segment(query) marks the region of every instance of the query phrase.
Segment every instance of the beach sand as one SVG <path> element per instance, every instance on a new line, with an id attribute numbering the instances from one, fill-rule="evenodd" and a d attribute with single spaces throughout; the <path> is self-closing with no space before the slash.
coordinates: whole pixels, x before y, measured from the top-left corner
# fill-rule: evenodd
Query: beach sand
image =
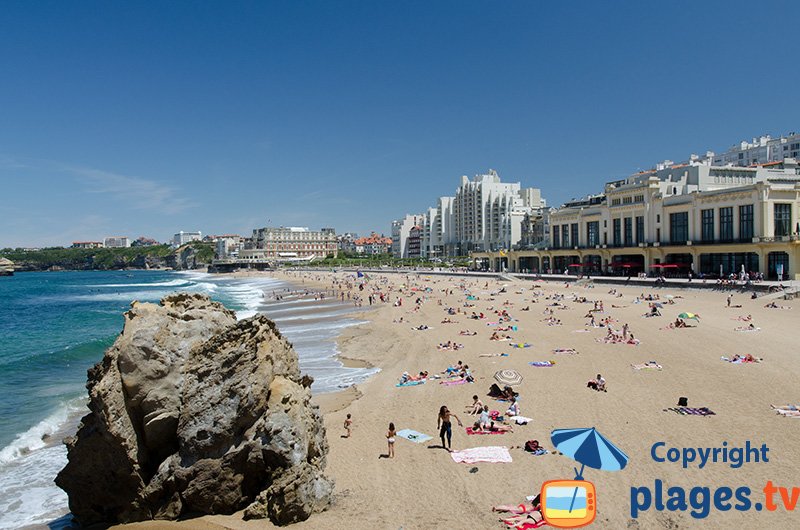
<path id="1" fill-rule="evenodd" d="M 322 410 L 330 444 L 327 473 L 337 481 L 332 508 L 292 527 L 300 529 L 345 528 L 504 528 L 492 505 L 521 503 L 527 495 L 536 495 L 545 480 L 573 479 L 576 462 L 563 455 L 532 456 L 517 448 L 511 449 L 513 463 L 457 464 L 439 445 L 436 429 L 438 407 L 446 404 L 467 426 L 476 419 L 463 412 L 475 393 L 492 409 L 504 411 L 504 405 L 486 396 L 496 370 L 515 369 L 525 377 L 519 386 L 521 413 L 534 421 L 504 435 L 470 436 L 453 423 L 454 450 L 487 445 L 520 446 L 533 438 L 552 451 L 550 433 L 553 429 L 594 427 L 630 457 L 627 467 L 617 473 L 586 468 L 583 476 L 597 488 L 597 528 L 796 528 L 798 517 L 780 507 L 777 511 L 718 511 L 712 507 L 706 519 L 695 518 L 687 511 L 642 511 L 637 519 L 631 518 L 631 487 L 648 486 L 652 492 L 656 478 L 664 481 L 664 489 L 674 486 L 695 487 L 751 487 L 751 502 L 765 502 L 761 490 L 768 480 L 783 487 L 800 486 L 800 450 L 796 446 L 800 421 L 776 415 L 769 405 L 800 404 L 798 353 L 800 306 L 797 301 L 775 300 L 793 310 L 765 309 L 766 299 L 736 293 L 732 302 L 742 308 L 725 308 L 727 292 L 694 289 L 564 285 L 556 282 L 504 281 L 482 278 L 420 275 L 372 274 L 367 288 L 392 289 L 391 303 L 404 283 L 402 307 L 380 303 L 360 316 L 369 322 L 345 330 L 338 342 L 343 358 L 381 368 L 380 372 L 354 390 L 314 396 Z M 754 447 L 769 446 L 769 463 L 746 463 L 736 470 L 721 462 L 683 469 L 679 463 L 656 463 L 651 457 L 652 444 L 663 441 L 667 447 L 742 447 L 748 439 Z M 470 366 L 477 382 L 449 387 L 430 380 L 422 386 L 394 387 L 403 371 L 438 373 L 460 359 Z M 572 294 L 605 303 L 605 312 L 595 318 L 613 317 L 615 330 L 627 322 L 640 345 L 599 343 L 607 329 L 585 327 L 591 303 L 573 303 Z M 268 521 L 244 521 L 240 515 L 206 517 L 178 523 L 149 522 L 128 525 L 124 528 L 274 528 Z M 385 435 L 389 422 L 434 436 L 430 443 L 416 444 L 397 438 L 395 459 L 380 458 L 387 450 Z M 507 310 L 515 320 L 514 342 L 529 342 L 533 347 L 521 349 L 489 339 L 497 319 L 490 308 Z M 331 287 L 331 273 L 268 273 L 313 287 Z M 664 304 L 661 317 L 643 318 L 648 303 L 633 304 L 641 292 L 659 294 L 663 304 L 671 294 L 675 305 Z M 686 416 L 662 410 L 676 405 L 680 396 L 688 397 L 690 407 L 710 407 L 715 416 Z M 562 325 L 548 326 L 543 313 L 553 295 L 563 295 L 566 309 L 552 308 Z M 663 329 L 682 312 L 695 312 L 702 318 L 688 329 Z M 454 324 L 442 324 L 446 306 L 488 315 L 485 320 L 472 320 L 461 314 L 450 316 Z M 763 357 L 762 363 L 738 365 L 719 360 L 735 354 Z M 607 381 L 608 393 L 586 389 L 586 382 L 599 372 Z M 748 325 L 735 318 L 750 314 L 759 332 L 737 332 L 733 328 Z M 664 367 L 662 371 L 632 369 L 630 365 L 655 360 Z M 437 344 L 450 340 L 465 345 L 461 351 L 437 351 Z M 353 416 L 353 437 L 342 438 L 345 414 Z M 533 368 L 527 362 L 556 360 L 552 368 Z M 553 354 L 555 348 L 576 348 L 578 355 Z M 478 298 L 465 308 L 465 293 L 460 284 Z M 459 336 L 462 328 L 478 332 L 477 336 Z M 489 353 L 509 353 L 509 357 L 479 357 Z M 411 330 L 422 323 L 434 328 L 427 331 Z M 414 312 L 416 298 L 425 300 Z M 410 286 L 432 292 L 409 291 Z M 492 296 L 505 285 L 506 292 Z M 613 288 L 623 297 L 608 293 Z"/>

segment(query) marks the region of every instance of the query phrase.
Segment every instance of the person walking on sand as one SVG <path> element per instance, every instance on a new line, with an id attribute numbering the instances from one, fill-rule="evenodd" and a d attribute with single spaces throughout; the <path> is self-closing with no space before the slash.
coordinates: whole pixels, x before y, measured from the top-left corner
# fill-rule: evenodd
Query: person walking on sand
<path id="1" fill-rule="evenodd" d="M 452 447 L 451 443 L 452 435 L 451 416 L 457 420 L 459 426 L 464 426 L 456 414 L 452 413 L 444 404 L 440 409 L 437 420 L 437 426 L 442 444 L 442 447 L 451 452 Z M 445 446 L 445 439 L 446 438 L 447 443 Z"/>
<path id="2" fill-rule="evenodd" d="M 394 448 L 396 432 L 395 428 L 394 423 L 390 422 L 388 428 L 386 436 L 388 445 L 388 458 L 394 458 L 395 454 L 394 453 Z"/>
<path id="3" fill-rule="evenodd" d="M 344 428 L 346 432 L 345 438 L 347 438 L 351 437 L 351 433 L 352 423 L 351 415 L 352 414 L 348 413 L 344 422 Z"/>

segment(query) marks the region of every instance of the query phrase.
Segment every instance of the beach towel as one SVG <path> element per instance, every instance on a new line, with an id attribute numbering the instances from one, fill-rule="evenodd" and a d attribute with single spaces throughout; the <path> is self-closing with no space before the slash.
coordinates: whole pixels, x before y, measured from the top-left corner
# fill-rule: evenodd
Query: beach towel
<path id="1" fill-rule="evenodd" d="M 575 330 L 571 331 L 574 333 L 589 333 L 590 331 L 591 330 L 583 329 L 577 329 L 579 330 Z"/>
<path id="2" fill-rule="evenodd" d="M 655 361 L 649 361 L 651 362 L 636 364 L 631 364 L 631 367 L 636 370 L 644 370 L 649 369 L 658 370 L 662 370 L 663 367 Z"/>
<path id="3" fill-rule="evenodd" d="M 489 446 L 485 447 L 477 447 L 463 450 L 450 453 L 453 460 L 457 463 L 464 463 L 471 464 L 479 462 L 498 463 L 512 463 L 512 458 L 507 447 L 501 446 Z"/>
<path id="4" fill-rule="evenodd" d="M 508 431 L 504 431 L 480 430 L 475 430 L 471 427 L 467 427 L 465 432 L 469 435 L 477 435 L 500 434 L 504 434 Z"/>
<path id="5" fill-rule="evenodd" d="M 426 434 L 420 433 L 416 431 L 409 429 L 404 429 L 397 432 L 397 436 L 399 436 L 408 440 L 415 443 L 423 443 L 427 441 L 432 439 L 432 437 Z"/>
<path id="6" fill-rule="evenodd" d="M 464 379 L 458 379 L 460 380 L 448 381 L 440 381 L 440 385 L 444 385 L 449 386 L 459 385 L 467 383 L 468 382 Z"/>
<path id="7" fill-rule="evenodd" d="M 516 348 L 528 348 L 532 346 L 532 344 L 528 343 L 515 343 L 510 345 L 513 347 Z"/>
<path id="8" fill-rule="evenodd" d="M 734 329 L 736 330 L 734 331 L 743 332 L 755 332 L 760 331 L 760 327 L 751 328 L 747 327 L 738 327 Z"/>
<path id="9" fill-rule="evenodd" d="M 663 410 L 666 411 L 674 412 L 681 415 L 692 415 L 705 416 L 716 415 L 715 413 L 706 407 L 693 408 L 687 407 L 673 407 Z"/>
<path id="10" fill-rule="evenodd" d="M 525 425 L 528 423 L 533 421 L 533 419 L 519 415 L 517 416 L 509 416 L 508 419 L 509 420 L 513 421 L 519 425 Z"/>
<path id="11" fill-rule="evenodd" d="M 535 367 L 551 367 L 555 365 L 555 361 L 535 361 L 533 362 L 529 362 L 528 364 Z"/>
<path id="12" fill-rule="evenodd" d="M 404 383 L 400 383 L 396 384 L 396 387 L 406 387 L 420 385 L 425 383 L 424 379 L 419 381 L 408 381 Z"/>

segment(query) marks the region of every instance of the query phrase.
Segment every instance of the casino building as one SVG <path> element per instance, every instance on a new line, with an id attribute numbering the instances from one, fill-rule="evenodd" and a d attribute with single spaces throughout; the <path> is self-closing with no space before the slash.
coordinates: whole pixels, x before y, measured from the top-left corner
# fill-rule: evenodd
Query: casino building
<path id="1" fill-rule="evenodd" d="M 478 267 L 515 272 L 574 272 L 624 275 L 658 271 L 670 275 L 727 275 L 742 271 L 762 273 L 768 279 L 800 279 L 800 169 L 795 158 L 786 159 L 745 167 L 731 165 L 713 165 L 713 159 L 696 159 L 680 164 L 663 164 L 654 169 L 606 184 L 602 193 L 568 203 L 550 211 L 543 229 L 527 228 L 526 233 L 540 233 L 539 240 L 526 239 L 510 249 L 497 252 L 474 252 L 470 255 Z"/>

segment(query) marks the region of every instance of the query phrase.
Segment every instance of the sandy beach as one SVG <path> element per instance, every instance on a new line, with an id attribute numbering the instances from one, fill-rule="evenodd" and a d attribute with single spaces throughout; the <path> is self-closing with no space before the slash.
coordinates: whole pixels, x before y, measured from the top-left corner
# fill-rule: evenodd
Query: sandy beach
<path id="1" fill-rule="evenodd" d="M 574 478 L 575 461 L 554 451 L 549 436 L 553 429 L 594 427 L 629 456 L 629 464 L 620 472 L 586 469 L 584 477 L 597 487 L 597 528 L 788 528 L 796 525 L 797 516 L 784 509 L 777 494 L 778 510 L 720 511 L 712 507 L 705 518 L 692 517 L 692 505 L 682 511 L 641 510 L 635 520 L 631 515 L 631 488 L 647 487 L 653 492 L 656 478 L 668 487 L 695 488 L 748 487 L 752 503 L 764 502 L 763 488 L 768 481 L 788 488 L 799 486 L 800 453 L 795 444 L 800 421 L 776 414 L 771 405 L 798 404 L 797 326 L 800 309 L 796 300 L 773 299 L 783 309 L 763 307 L 772 297 L 751 298 L 736 291 L 727 308 L 728 292 L 695 289 L 624 287 L 587 283 L 583 285 L 419 274 L 370 274 L 367 282 L 351 273 L 283 272 L 270 273 L 299 285 L 360 296 L 368 308 L 367 295 L 375 293 L 376 303 L 359 317 L 369 322 L 345 330 L 339 339 L 342 360 L 352 366 L 375 366 L 382 371 L 354 389 L 314 397 L 323 411 L 330 447 L 327 472 L 336 481 L 335 502 L 329 510 L 295 526 L 299 529 L 334 528 L 506 528 L 492 505 L 521 503 L 547 480 Z M 457 464 L 438 440 L 437 412 L 445 404 L 467 427 L 478 419 L 464 412 L 475 394 L 493 410 L 505 411 L 507 405 L 486 396 L 496 371 L 516 369 L 525 379 L 513 388 L 520 394 L 521 414 L 533 420 L 504 434 L 470 435 L 453 422 L 452 450 L 486 446 L 509 446 L 512 463 Z M 769 462 L 747 463 L 736 469 L 724 462 L 710 462 L 701 470 L 695 461 L 685 470 L 679 462 L 657 462 L 650 456 L 653 444 L 664 441 L 663 449 L 743 447 L 748 440 L 754 447 L 768 446 Z M 267 521 L 245 521 L 236 516 L 208 516 L 178 523 L 152 522 L 126 525 L 131 528 L 273 528 Z M 439 374 L 459 360 L 468 365 L 476 382 L 446 386 L 435 378 L 417 386 L 395 387 L 403 372 Z M 395 459 L 385 457 L 387 423 L 433 436 L 429 442 L 417 444 L 397 437 Z M 588 325 L 596 301 L 604 309 L 593 313 L 596 322 L 609 318 L 612 329 L 621 333 L 624 323 L 640 343 L 604 343 L 608 328 Z M 684 395 L 690 408 L 709 407 L 714 416 L 684 415 L 668 410 Z M 518 329 L 499 333 L 513 336 L 513 341 L 490 341 L 503 309 L 512 320 L 498 324 Z M 520 449 L 526 441 L 536 439 L 551 453 L 536 457 Z M 698 313 L 700 320 L 687 319 L 689 329 L 669 329 L 680 312 Z M 646 318 L 650 301 L 636 299 L 642 295 L 658 296 L 660 316 Z M 600 373 L 607 382 L 607 393 L 587 389 L 587 381 Z M 750 354 L 762 362 L 737 364 L 721 360 Z M 349 412 L 353 420 L 352 437 L 344 438 L 343 421 Z M 441 351 L 437 346 L 448 341 L 464 345 L 458 351 Z M 634 369 L 632 365 L 656 361 L 663 369 Z M 556 361 L 552 367 L 534 367 L 529 362 Z M 575 349 L 576 354 L 553 352 L 557 349 Z M 471 336 L 459 335 L 461 329 L 477 333 Z M 530 343 L 528 348 L 511 347 L 516 343 Z M 751 324 L 758 330 L 736 331 Z M 486 318 L 471 319 L 473 312 Z"/>

